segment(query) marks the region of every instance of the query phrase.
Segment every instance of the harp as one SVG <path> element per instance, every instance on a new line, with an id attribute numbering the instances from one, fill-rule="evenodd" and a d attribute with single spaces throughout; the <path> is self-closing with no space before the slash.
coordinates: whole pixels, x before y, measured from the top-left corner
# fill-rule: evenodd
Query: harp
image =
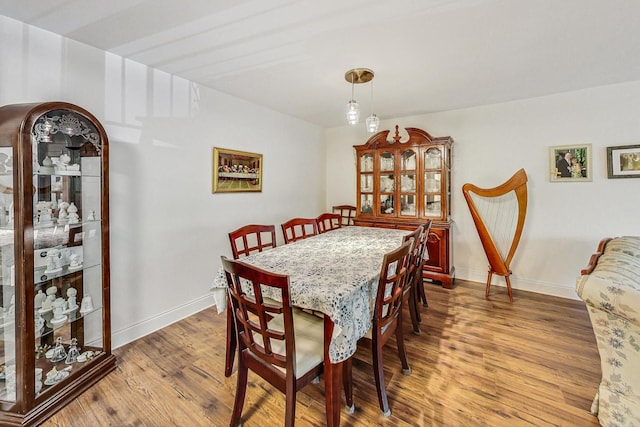
<path id="1" fill-rule="evenodd" d="M 527 201 L 527 176 L 524 169 L 520 169 L 508 180 L 495 188 L 483 189 L 469 183 L 463 185 L 462 190 L 488 260 L 489 266 L 485 295 L 488 297 L 493 274 L 504 276 L 510 301 L 513 301 L 510 279 L 510 265 L 520 240 L 526 215 Z"/>

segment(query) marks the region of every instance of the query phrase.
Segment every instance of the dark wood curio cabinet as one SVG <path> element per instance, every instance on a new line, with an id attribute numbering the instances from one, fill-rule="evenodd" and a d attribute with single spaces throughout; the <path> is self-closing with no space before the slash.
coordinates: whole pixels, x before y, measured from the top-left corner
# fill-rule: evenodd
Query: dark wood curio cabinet
<path id="1" fill-rule="evenodd" d="M 109 259 L 108 144 L 104 128 L 92 114 L 80 107 L 61 102 L 9 105 L 0 109 L 0 426 L 38 425 L 115 368 L 117 359 L 111 353 Z"/>
<path id="2" fill-rule="evenodd" d="M 429 220 L 433 221 L 427 244 L 429 258 L 424 266 L 423 277 L 442 284 L 446 288 L 452 288 L 454 277 L 454 271 L 452 255 L 452 244 L 450 200 L 451 192 L 451 149 L 453 142 L 451 137 L 433 137 L 423 130 L 415 128 L 405 128 L 410 138 L 402 142 L 397 125 L 392 140 L 387 140 L 389 130 L 381 131 L 370 138 L 365 144 L 355 146 L 357 161 L 356 169 L 357 189 L 357 215 L 354 221 L 356 225 L 408 229 L 413 229 Z"/>

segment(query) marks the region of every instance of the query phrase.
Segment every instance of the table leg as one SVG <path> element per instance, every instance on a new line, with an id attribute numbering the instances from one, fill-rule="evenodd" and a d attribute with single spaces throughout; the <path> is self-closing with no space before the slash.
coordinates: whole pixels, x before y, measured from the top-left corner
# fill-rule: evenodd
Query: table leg
<path id="1" fill-rule="evenodd" d="M 340 423 L 340 409 L 343 362 L 331 363 L 329 352 L 329 348 L 333 334 L 334 324 L 329 317 L 325 315 L 324 320 L 324 364 L 326 411 L 327 427 L 339 427 Z"/>

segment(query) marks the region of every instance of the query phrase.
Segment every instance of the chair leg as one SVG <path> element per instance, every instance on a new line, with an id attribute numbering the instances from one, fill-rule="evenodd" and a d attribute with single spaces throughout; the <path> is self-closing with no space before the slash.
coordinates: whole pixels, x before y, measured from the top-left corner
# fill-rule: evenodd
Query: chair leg
<path id="1" fill-rule="evenodd" d="M 237 342 L 235 323 L 233 318 L 232 307 L 228 302 L 227 311 L 226 349 L 225 358 L 225 377 L 230 377 L 233 371 L 233 367 L 236 354 Z"/>
<path id="2" fill-rule="evenodd" d="M 424 285 L 423 268 L 421 268 L 420 271 L 419 277 L 416 281 L 416 293 L 418 297 L 417 302 L 421 302 L 423 303 L 423 307 L 428 307 L 428 302 L 426 297 Z M 424 268 L 424 264 L 423 262 L 423 266 Z"/>
<path id="3" fill-rule="evenodd" d="M 420 291 L 419 287 L 421 279 L 421 278 L 416 280 L 416 282 L 413 287 L 412 292 L 413 290 L 413 306 L 415 307 L 416 317 L 417 322 L 419 323 L 422 321 L 419 303 L 421 300 Z"/>
<path id="4" fill-rule="evenodd" d="M 230 423 L 230 427 L 236 427 L 241 425 L 241 416 L 245 399 L 248 376 L 248 367 L 240 360 L 242 356 L 240 353 L 239 357 L 237 377 L 236 395 L 235 397 L 234 406 Z"/>
<path id="5" fill-rule="evenodd" d="M 418 300 L 423 302 L 423 307 L 428 307 L 428 303 L 425 291 L 424 282 L 424 280 L 421 276 L 416 288 L 417 295 L 419 296 Z"/>
<path id="6" fill-rule="evenodd" d="M 421 332 L 419 326 L 419 316 L 417 307 L 415 291 L 415 287 L 413 285 L 409 292 L 409 296 L 408 301 L 410 316 L 413 328 L 413 333 L 418 336 Z"/>
<path id="7" fill-rule="evenodd" d="M 395 332 L 397 345 L 398 355 L 400 359 L 402 366 L 403 370 L 403 374 L 407 376 L 411 374 L 411 370 L 408 361 L 403 332 L 402 318 L 400 315 L 398 319 L 398 324 Z"/>
<path id="8" fill-rule="evenodd" d="M 343 386 L 345 394 L 346 408 L 346 412 L 349 414 L 353 414 L 355 410 L 353 399 L 353 390 L 352 367 L 352 359 L 351 357 L 344 361 L 343 368 Z"/>
<path id="9" fill-rule="evenodd" d="M 391 413 L 388 402 L 385 385 L 384 376 L 382 352 L 382 344 L 379 344 L 375 338 L 372 342 L 372 357 L 373 361 L 374 375 L 379 403 L 379 406 L 382 412 L 383 417 L 389 417 Z"/>
<path id="10" fill-rule="evenodd" d="M 295 382 L 297 381 L 293 378 L 291 382 L 284 387 L 286 388 L 285 395 L 286 402 L 285 407 L 285 427 L 294 427 L 295 423 L 296 403 L 296 387 Z"/>

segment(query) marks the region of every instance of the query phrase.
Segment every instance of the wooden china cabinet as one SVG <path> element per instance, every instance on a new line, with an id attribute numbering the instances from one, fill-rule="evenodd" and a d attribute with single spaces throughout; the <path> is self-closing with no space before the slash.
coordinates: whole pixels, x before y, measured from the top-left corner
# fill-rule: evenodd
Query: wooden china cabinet
<path id="1" fill-rule="evenodd" d="M 108 142 L 104 128 L 93 115 L 78 106 L 61 102 L 0 106 L 0 426 L 38 425 L 114 369 L 117 359 L 111 353 L 109 259 Z"/>
<path id="2" fill-rule="evenodd" d="M 425 131 L 417 128 L 406 128 L 410 139 L 402 142 L 397 125 L 392 140 L 386 140 L 390 130 L 382 131 L 374 135 L 363 145 L 354 146 L 357 157 L 357 215 L 354 221 L 355 225 L 407 229 L 413 229 L 429 220 L 433 220 L 427 246 L 429 257 L 423 269 L 423 277 L 442 284 L 446 289 L 453 286 L 455 269 L 452 264 L 452 239 L 450 211 L 451 184 L 450 179 L 452 138 L 448 136 L 434 138 Z"/>

